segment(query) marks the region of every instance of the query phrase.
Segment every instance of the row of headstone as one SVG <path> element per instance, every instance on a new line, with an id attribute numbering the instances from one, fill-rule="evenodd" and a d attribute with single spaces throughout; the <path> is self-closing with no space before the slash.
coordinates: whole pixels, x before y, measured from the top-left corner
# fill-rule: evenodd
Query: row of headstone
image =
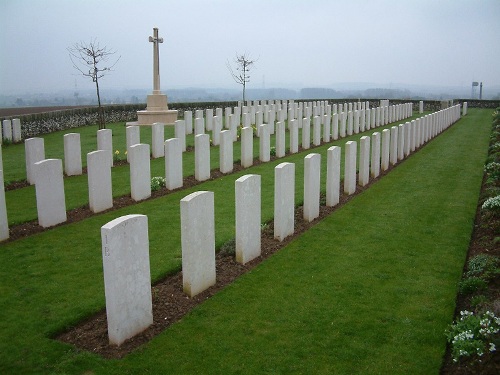
<path id="1" fill-rule="evenodd" d="M 10 142 L 17 143 L 22 140 L 21 128 L 21 124 L 20 119 L 16 118 L 11 120 L 7 119 L 3 120 L 1 124 L 0 135 L 0 144 L 2 141 L 2 139 Z"/>
<path id="2" fill-rule="evenodd" d="M 111 344 L 118 345 L 149 327 L 153 323 L 152 309 L 147 216 L 141 215 L 127 215 L 114 220 L 101 227 L 102 250 L 109 340 Z M 214 193 L 209 191 L 197 191 L 180 200 L 183 290 L 188 296 L 193 297 L 216 284 L 215 244 L 215 222 Z M 261 177 L 257 175 L 245 175 L 235 180 L 236 260 L 244 264 L 261 255 Z M 460 118 L 460 106 L 456 106 L 395 127 L 397 133 L 391 137 L 396 140 L 396 149 L 389 152 L 404 157 L 421 144 L 445 129 Z M 359 176 L 356 182 L 357 142 L 346 142 L 345 153 L 344 194 L 354 194 L 357 184 L 364 186 L 369 182 L 370 168 L 372 176 L 376 177 L 380 170 L 380 133 L 376 132 L 371 137 L 363 136 L 360 140 L 359 165 Z M 294 233 L 295 203 L 295 163 L 284 162 L 275 167 L 274 210 L 274 237 L 281 241 Z M 304 162 L 304 194 L 303 213 L 305 221 L 311 221 L 319 216 L 320 196 L 321 155 L 312 153 L 306 156 Z M 340 193 L 340 146 L 331 146 L 327 152 L 326 205 L 331 206 L 338 204 Z M 382 137 L 383 154 L 388 150 L 389 137 Z M 200 134 L 197 139 L 207 138 Z M 133 151 L 138 145 L 130 147 Z M 389 134 L 386 128 L 383 134 Z"/>

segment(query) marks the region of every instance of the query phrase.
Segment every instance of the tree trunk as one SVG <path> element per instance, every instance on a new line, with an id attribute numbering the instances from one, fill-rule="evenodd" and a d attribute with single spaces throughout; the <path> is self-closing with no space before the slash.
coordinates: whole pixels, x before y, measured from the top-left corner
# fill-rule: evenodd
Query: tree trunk
<path id="1" fill-rule="evenodd" d="M 104 129 L 106 128 L 105 123 L 103 109 L 101 105 L 100 97 L 99 86 L 97 76 L 95 81 L 96 83 L 96 87 L 98 102 L 98 113 L 99 125 L 99 129 Z"/>

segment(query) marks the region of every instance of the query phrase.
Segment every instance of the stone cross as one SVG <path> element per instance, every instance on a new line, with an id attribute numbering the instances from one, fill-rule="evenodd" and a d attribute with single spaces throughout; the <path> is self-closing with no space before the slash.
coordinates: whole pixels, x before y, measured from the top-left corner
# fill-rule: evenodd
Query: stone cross
<path id="1" fill-rule="evenodd" d="M 158 38 L 158 28 L 153 28 L 153 36 L 149 36 L 149 42 L 153 42 L 153 94 L 160 94 L 160 83 L 159 62 L 159 43 L 163 43 L 163 38 Z"/>

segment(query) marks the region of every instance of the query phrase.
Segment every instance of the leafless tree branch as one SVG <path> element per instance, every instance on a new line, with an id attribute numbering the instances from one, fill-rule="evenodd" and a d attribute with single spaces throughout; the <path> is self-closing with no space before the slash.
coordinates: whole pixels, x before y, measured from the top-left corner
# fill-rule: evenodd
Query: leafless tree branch
<path id="1" fill-rule="evenodd" d="M 89 77 L 96 84 L 96 88 L 99 110 L 99 128 L 105 128 L 103 109 L 102 108 L 100 98 L 99 83 L 99 79 L 105 76 L 107 72 L 111 72 L 121 57 L 120 55 L 116 60 L 111 60 L 116 52 L 106 47 L 107 46 L 101 47 L 95 38 L 88 43 L 82 42 L 76 43 L 71 47 L 67 48 L 73 67 L 85 77 Z M 109 63 L 106 67 L 101 65 Z"/>

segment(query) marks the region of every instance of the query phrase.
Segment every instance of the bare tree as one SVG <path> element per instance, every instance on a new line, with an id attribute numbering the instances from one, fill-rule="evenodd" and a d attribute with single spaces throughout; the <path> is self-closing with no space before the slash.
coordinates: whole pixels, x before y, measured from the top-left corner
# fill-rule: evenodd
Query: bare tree
<path id="1" fill-rule="evenodd" d="M 88 43 L 82 42 L 76 43 L 71 47 L 67 48 L 71 60 L 75 69 L 77 69 L 83 76 L 91 78 L 96 85 L 96 90 L 98 102 L 99 124 L 99 129 L 104 129 L 105 125 L 104 112 L 101 104 L 99 86 L 99 79 L 105 76 L 107 72 L 110 72 L 116 64 L 120 58 L 110 60 L 116 52 L 107 48 L 106 46 L 102 47 L 99 44 L 95 38 Z M 107 66 L 102 66 L 103 64 L 107 64 Z"/>
<path id="2" fill-rule="evenodd" d="M 246 83 L 250 82 L 250 77 L 249 72 L 253 65 L 257 60 L 251 60 L 250 56 L 246 54 L 239 55 L 237 54 L 234 62 L 236 65 L 236 74 L 233 70 L 228 60 L 227 63 L 227 67 L 236 83 L 243 85 L 243 102 L 245 102 L 246 88 Z"/>

